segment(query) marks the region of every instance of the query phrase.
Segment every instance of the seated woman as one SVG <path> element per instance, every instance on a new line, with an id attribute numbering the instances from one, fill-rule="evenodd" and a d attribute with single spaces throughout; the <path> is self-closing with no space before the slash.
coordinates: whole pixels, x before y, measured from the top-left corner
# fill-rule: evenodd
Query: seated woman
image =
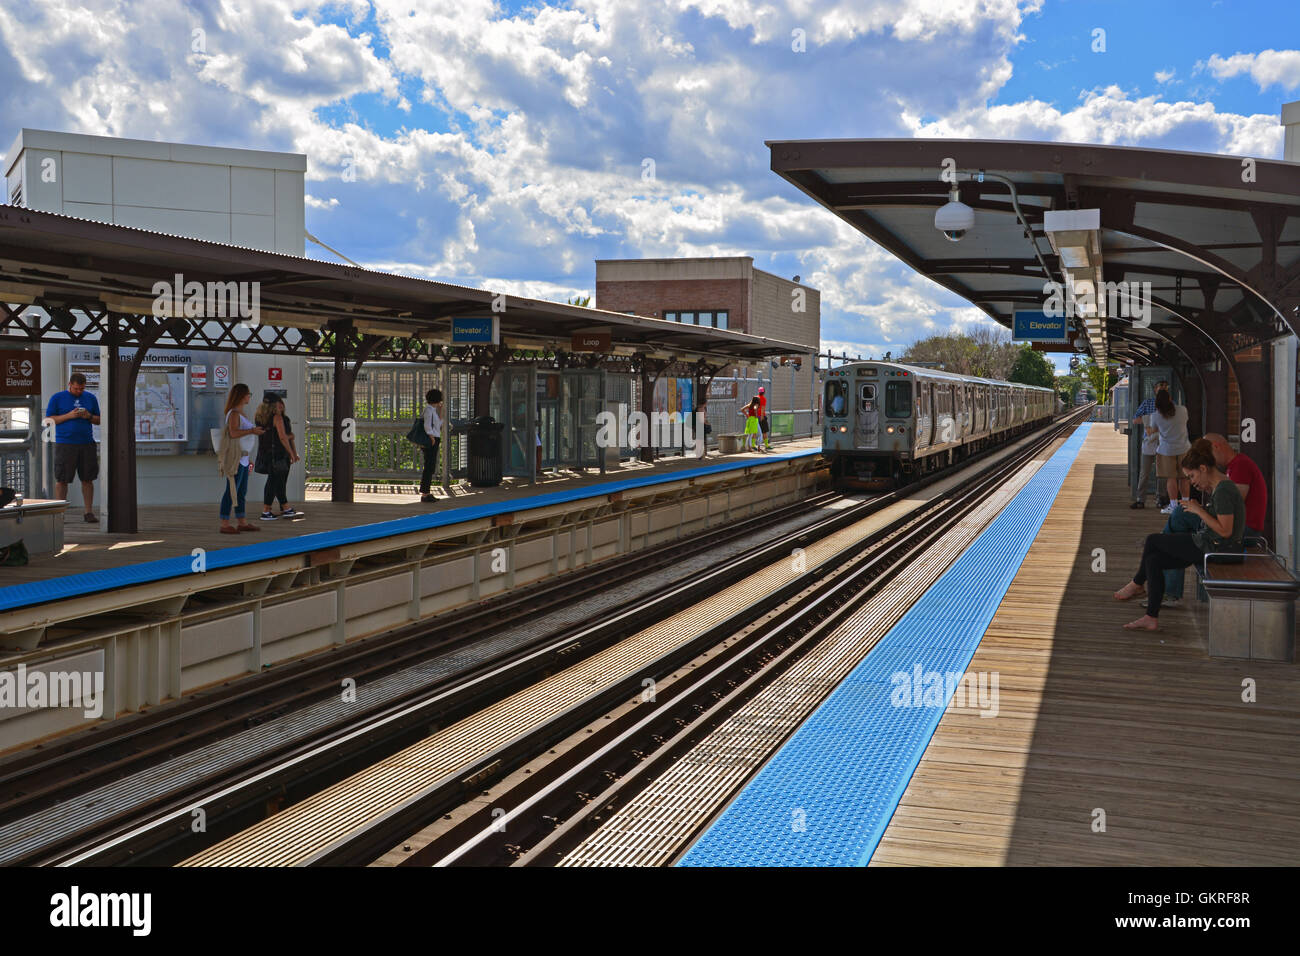
<path id="1" fill-rule="evenodd" d="M 1164 571 L 1181 569 L 1201 561 L 1204 555 L 1211 552 L 1242 552 L 1245 523 L 1244 501 L 1238 488 L 1217 466 L 1210 442 L 1200 438 L 1180 461 L 1180 468 L 1194 486 L 1210 495 L 1209 508 L 1204 507 L 1189 498 L 1178 501 L 1182 508 L 1201 519 L 1202 527 L 1194 533 L 1151 534 L 1145 541 L 1140 568 L 1131 581 L 1114 594 L 1115 600 L 1126 601 L 1145 592 L 1147 596 L 1147 614 L 1123 626 L 1127 629 L 1153 631 L 1158 630 L 1158 620 L 1165 584 Z"/>

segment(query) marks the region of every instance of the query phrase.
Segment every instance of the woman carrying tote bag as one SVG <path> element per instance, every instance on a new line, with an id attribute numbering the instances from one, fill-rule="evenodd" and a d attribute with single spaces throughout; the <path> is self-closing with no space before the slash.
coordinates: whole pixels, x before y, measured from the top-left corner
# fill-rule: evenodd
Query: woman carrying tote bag
<path id="1" fill-rule="evenodd" d="M 252 396 L 247 384 L 239 383 L 232 388 L 225 403 L 224 417 L 218 447 L 218 470 L 226 485 L 220 507 L 221 533 L 234 534 L 260 529 L 245 520 L 245 501 L 250 461 L 249 455 L 243 448 L 240 440 L 251 435 L 261 435 L 263 430 L 247 419 L 242 412 Z M 239 527 L 230 525 L 232 504 Z"/>

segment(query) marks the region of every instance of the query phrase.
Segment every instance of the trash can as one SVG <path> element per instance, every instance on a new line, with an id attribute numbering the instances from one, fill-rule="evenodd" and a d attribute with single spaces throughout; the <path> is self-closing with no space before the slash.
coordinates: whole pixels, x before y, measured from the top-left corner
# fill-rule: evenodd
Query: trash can
<path id="1" fill-rule="evenodd" d="M 502 479 L 501 433 L 504 426 L 489 416 L 481 416 L 457 426 L 456 433 L 468 435 L 468 476 L 472 485 L 476 487 L 491 487 L 499 485 Z"/>

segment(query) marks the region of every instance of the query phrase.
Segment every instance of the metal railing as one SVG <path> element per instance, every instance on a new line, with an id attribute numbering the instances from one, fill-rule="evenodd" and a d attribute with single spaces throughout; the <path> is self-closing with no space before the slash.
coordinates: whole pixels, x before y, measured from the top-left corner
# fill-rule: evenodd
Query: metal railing
<path id="1" fill-rule="evenodd" d="M 423 464 L 422 449 L 405 438 L 417 416 L 423 415 L 425 395 L 430 388 L 440 388 L 444 394 L 443 415 L 449 421 L 470 417 L 472 404 L 472 372 L 449 367 L 444 383 L 444 367 L 410 363 L 368 363 L 359 371 L 354 391 L 355 453 L 354 477 L 358 479 L 418 481 Z M 308 363 L 305 463 L 308 480 L 328 480 L 332 473 L 333 400 L 333 363 Z M 463 436 L 451 435 L 445 448 L 451 473 L 456 474 L 467 468 L 467 447 Z"/>

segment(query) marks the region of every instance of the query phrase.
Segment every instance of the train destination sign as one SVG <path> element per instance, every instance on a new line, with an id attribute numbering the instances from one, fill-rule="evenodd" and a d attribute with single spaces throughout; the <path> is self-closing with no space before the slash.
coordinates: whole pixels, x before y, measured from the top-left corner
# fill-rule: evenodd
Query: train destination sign
<path id="1" fill-rule="evenodd" d="M 1042 309 L 1032 310 L 1016 309 L 1013 316 L 1012 335 L 1013 340 L 1025 342 L 1048 342 L 1064 344 L 1068 342 L 1069 320 L 1066 315 L 1055 316 L 1045 313 Z"/>
<path id="2" fill-rule="evenodd" d="M 610 351 L 612 343 L 612 333 L 608 330 L 572 333 L 570 351 L 579 352 L 604 353 Z"/>

